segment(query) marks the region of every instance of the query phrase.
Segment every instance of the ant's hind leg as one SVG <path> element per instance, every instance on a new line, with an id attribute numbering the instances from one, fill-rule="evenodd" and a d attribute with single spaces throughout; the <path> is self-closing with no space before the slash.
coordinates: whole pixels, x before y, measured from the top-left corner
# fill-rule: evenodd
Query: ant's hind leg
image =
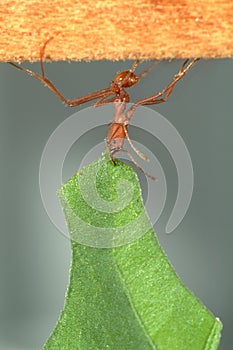
<path id="1" fill-rule="evenodd" d="M 52 36 L 51 38 L 50 38 L 44 42 L 44 43 L 40 48 L 40 58 L 41 74 L 44 79 L 45 77 L 45 73 L 43 60 L 45 51 L 45 49 L 47 45 L 53 38 Z"/>

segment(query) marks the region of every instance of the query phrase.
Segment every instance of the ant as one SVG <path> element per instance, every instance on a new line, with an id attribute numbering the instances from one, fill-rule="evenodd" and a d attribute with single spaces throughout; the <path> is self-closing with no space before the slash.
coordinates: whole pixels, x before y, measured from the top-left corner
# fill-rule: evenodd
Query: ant
<path id="1" fill-rule="evenodd" d="M 118 99 L 114 100 L 115 114 L 114 118 L 109 127 L 107 138 L 107 146 L 110 153 L 110 157 L 115 165 L 114 155 L 119 152 L 126 152 L 133 162 L 145 175 L 153 180 L 156 180 L 156 178 L 145 172 L 139 165 L 134 158 L 128 151 L 123 148 L 125 139 L 126 137 L 131 147 L 139 157 L 146 161 L 149 161 L 149 159 L 137 149 L 136 149 L 131 140 L 128 134 L 128 126 L 133 115 L 137 107 L 141 105 L 150 105 L 162 103 L 166 102 L 166 101 L 172 92 L 176 84 L 187 72 L 200 58 L 195 58 L 187 65 L 190 59 L 186 59 L 182 65 L 178 73 L 174 77 L 172 81 L 160 92 L 147 98 L 142 99 L 138 101 L 131 106 L 125 114 L 126 102 Z"/>
<path id="2" fill-rule="evenodd" d="M 110 157 L 115 165 L 114 155 L 119 152 L 126 152 L 138 168 L 146 175 L 154 180 L 156 179 L 145 172 L 138 164 L 130 153 L 123 148 L 125 137 L 128 140 L 133 150 L 143 159 L 148 161 L 148 158 L 135 148 L 128 134 L 128 126 L 136 108 L 139 106 L 163 103 L 168 99 L 178 81 L 185 76 L 188 71 L 200 58 L 195 58 L 189 63 L 189 59 L 186 59 L 182 65 L 178 73 L 174 76 L 172 81 L 161 91 L 149 97 L 141 99 L 132 105 L 125 114 L 126 103 L 130 101 L 130 94 L 124 90 L 138 83 L 141 78 L 147 75 L 152 68 L 160 62 L 156 61 L 139 75 L 135 75 L 135 71 L 140 62 L 137 59 L 129 70 L 118 73 L 110 83 L 109 87 L 72 100 L 65 98 L 45 75 L 43 60 L 46 46 L 52 38 L 50 38 L 40 47 L 40 57 L 41 75 L 35 73 L 12 62 L 7 62 L 12 66 L 39 80 L 66 104 L 71 107 L 77 106 L 95 100 L 94 108 L 108 103 L 113 103 L 116 111 L 114 118 L 109 127 L 107 138 L 107 146 L 109 150 Z"/>

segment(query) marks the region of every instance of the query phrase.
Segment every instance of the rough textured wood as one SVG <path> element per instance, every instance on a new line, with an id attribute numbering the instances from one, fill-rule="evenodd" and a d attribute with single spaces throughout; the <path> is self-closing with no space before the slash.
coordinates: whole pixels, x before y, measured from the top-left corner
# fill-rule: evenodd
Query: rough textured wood
<path id="1" fill-rule="evenodd" d="M 39 47 L 46 39 L 53 37 L 46 49 L 47 58 L 54 60 L 90 60 L 109 59 L 113 60 L 139 58 L 150 58 L 207 57 L 233 57 L 233 43 L 232 39 L 233 25 L 233 0 L 207 0 L 203 1 L 189 0 L 123 0 L 119 1 L 111 0 L 83 0 L 79 1 L 75 0 L 60 1 L 56 0 L 42 0 L 38 1 L 32 0 L 2 0 L 0 6 L 0 30 L 1 34 L 0 47 L 0 61 L 15 60 L 19 61 L 26 60 L 34 61 L 39 59 Z"/>

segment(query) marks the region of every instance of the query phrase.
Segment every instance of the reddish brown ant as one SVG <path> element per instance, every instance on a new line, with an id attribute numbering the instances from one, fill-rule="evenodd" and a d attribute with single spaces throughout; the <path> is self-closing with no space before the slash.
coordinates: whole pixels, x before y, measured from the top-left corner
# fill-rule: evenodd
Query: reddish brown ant
<path id="1" fill-rule="evenodd" d="M 145 160 L 149 159 L 145 156 L 133 146 L 128 134 L 128 126 L 136 108 L 141 105 L 151 105 L 165 102 L 172 92 L 176 84 L 199 59 L 200 58 L 194 58 L 188 65 L 189 59 L 185 60 L 180 69 L 171 82 L 162 91 L 151 96 L 140 100 L 133 104 L 125 114 L 126 103 L 130 101 L 130 95 L 124 90 L 138 83 L 140 79 L 146 75 L 159 62 L 156 61 L 138 76 L 134 73 L 140 62 L 139 59 L 135 61 L 130 70 L 118 73 L 110 84 L 108 88 L 103 89 L 72 100 L 65 98 L 45 75 L 43 60 L 45 50 L 47 43 L 53 38 L 49 38 L 40 49 L 40 57 L 41 75 L 35 73 L 12 62 L 8 62 L 9 64 L 35 78 L 42 82 L 47 87 L 66 104 L 71 107 L 77 106 L 94 100 L 97 100 L 93 106 L 96 107 L 113 102 L 115 107 L 116 112 L 113 120 L 109 128 L 107 138 L 107 144 L 110 154 L 110 156 L 114 163 L 114 155 L 119 152 L 126 152 L 139 169 L 148 176 L 153 179 L 155 178 L 144 172 L 142 168 L 141 168 L 130 153 L 123 148 L 125 138 L 127 138 L 132 148 L 139 156 Z M 109 96 L 114 95 L 113 98 Z"/>
<path id="2" fill-rule="evenodd" d="M 133 150 L 144 160 L 148 160 L 148 158 L 135 148 L 130 139 L 128 133 L 128 126 L 136 108 L 141 105 L 148 105 L 157 104 L 165 102 L 172 92 L 176 83 L 184 76 L 187 72 L 200 58 L 193 59 L 187 66 L 189 59 L 185 60 L 181 67 L 179 71 L 174 77 L 170 84 L 168 85 L 160 92 L 147 98 L 142 99 L 138 101 L 131 106 L 125 114 L 126 102 L 119 99 L 115 99 L 114 104 L 116 112 L 113 120 L 109 128 L 107 138 L 107 144 L 110 154 L 111 159 L 112 159 L 114 163 L 114 155 L 119 152 L 126 152 L 138 168 L 147 176 L 154 180 L 157 180 L 155 178 L 144 171 L 135 160 L 131 154 L 123 148 L 125 139 L 126 137 L 129 142 Z"/>

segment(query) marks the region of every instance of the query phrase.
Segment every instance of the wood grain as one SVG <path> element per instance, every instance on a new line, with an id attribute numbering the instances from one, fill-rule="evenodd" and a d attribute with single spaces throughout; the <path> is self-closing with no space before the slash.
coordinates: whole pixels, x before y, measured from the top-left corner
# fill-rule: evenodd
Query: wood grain
<path id="1" fill-rule="evenodd" d="M 46 49 L 46 57 L 55 60 L 95 60 L 106 59 L 113 60 L 142 58 L 140 59 L 163 58 L 205 57 L 233 57 L 233 4 L 232 0 L 207 0 L 203 1 L 189 0 L 123 0 L 119 1 L 105 0 L 94 1 L 90 0 L 69 0 L 65 1 L 53 0 L 42 0 L 38 1 L 32 0 L 2 0 L 0 4 L 0 62 L 9 60 L 20 61 L 28 60 L 35 61 L 39 59 L 39 48 L 48 38 L 53 37 Z"/>

